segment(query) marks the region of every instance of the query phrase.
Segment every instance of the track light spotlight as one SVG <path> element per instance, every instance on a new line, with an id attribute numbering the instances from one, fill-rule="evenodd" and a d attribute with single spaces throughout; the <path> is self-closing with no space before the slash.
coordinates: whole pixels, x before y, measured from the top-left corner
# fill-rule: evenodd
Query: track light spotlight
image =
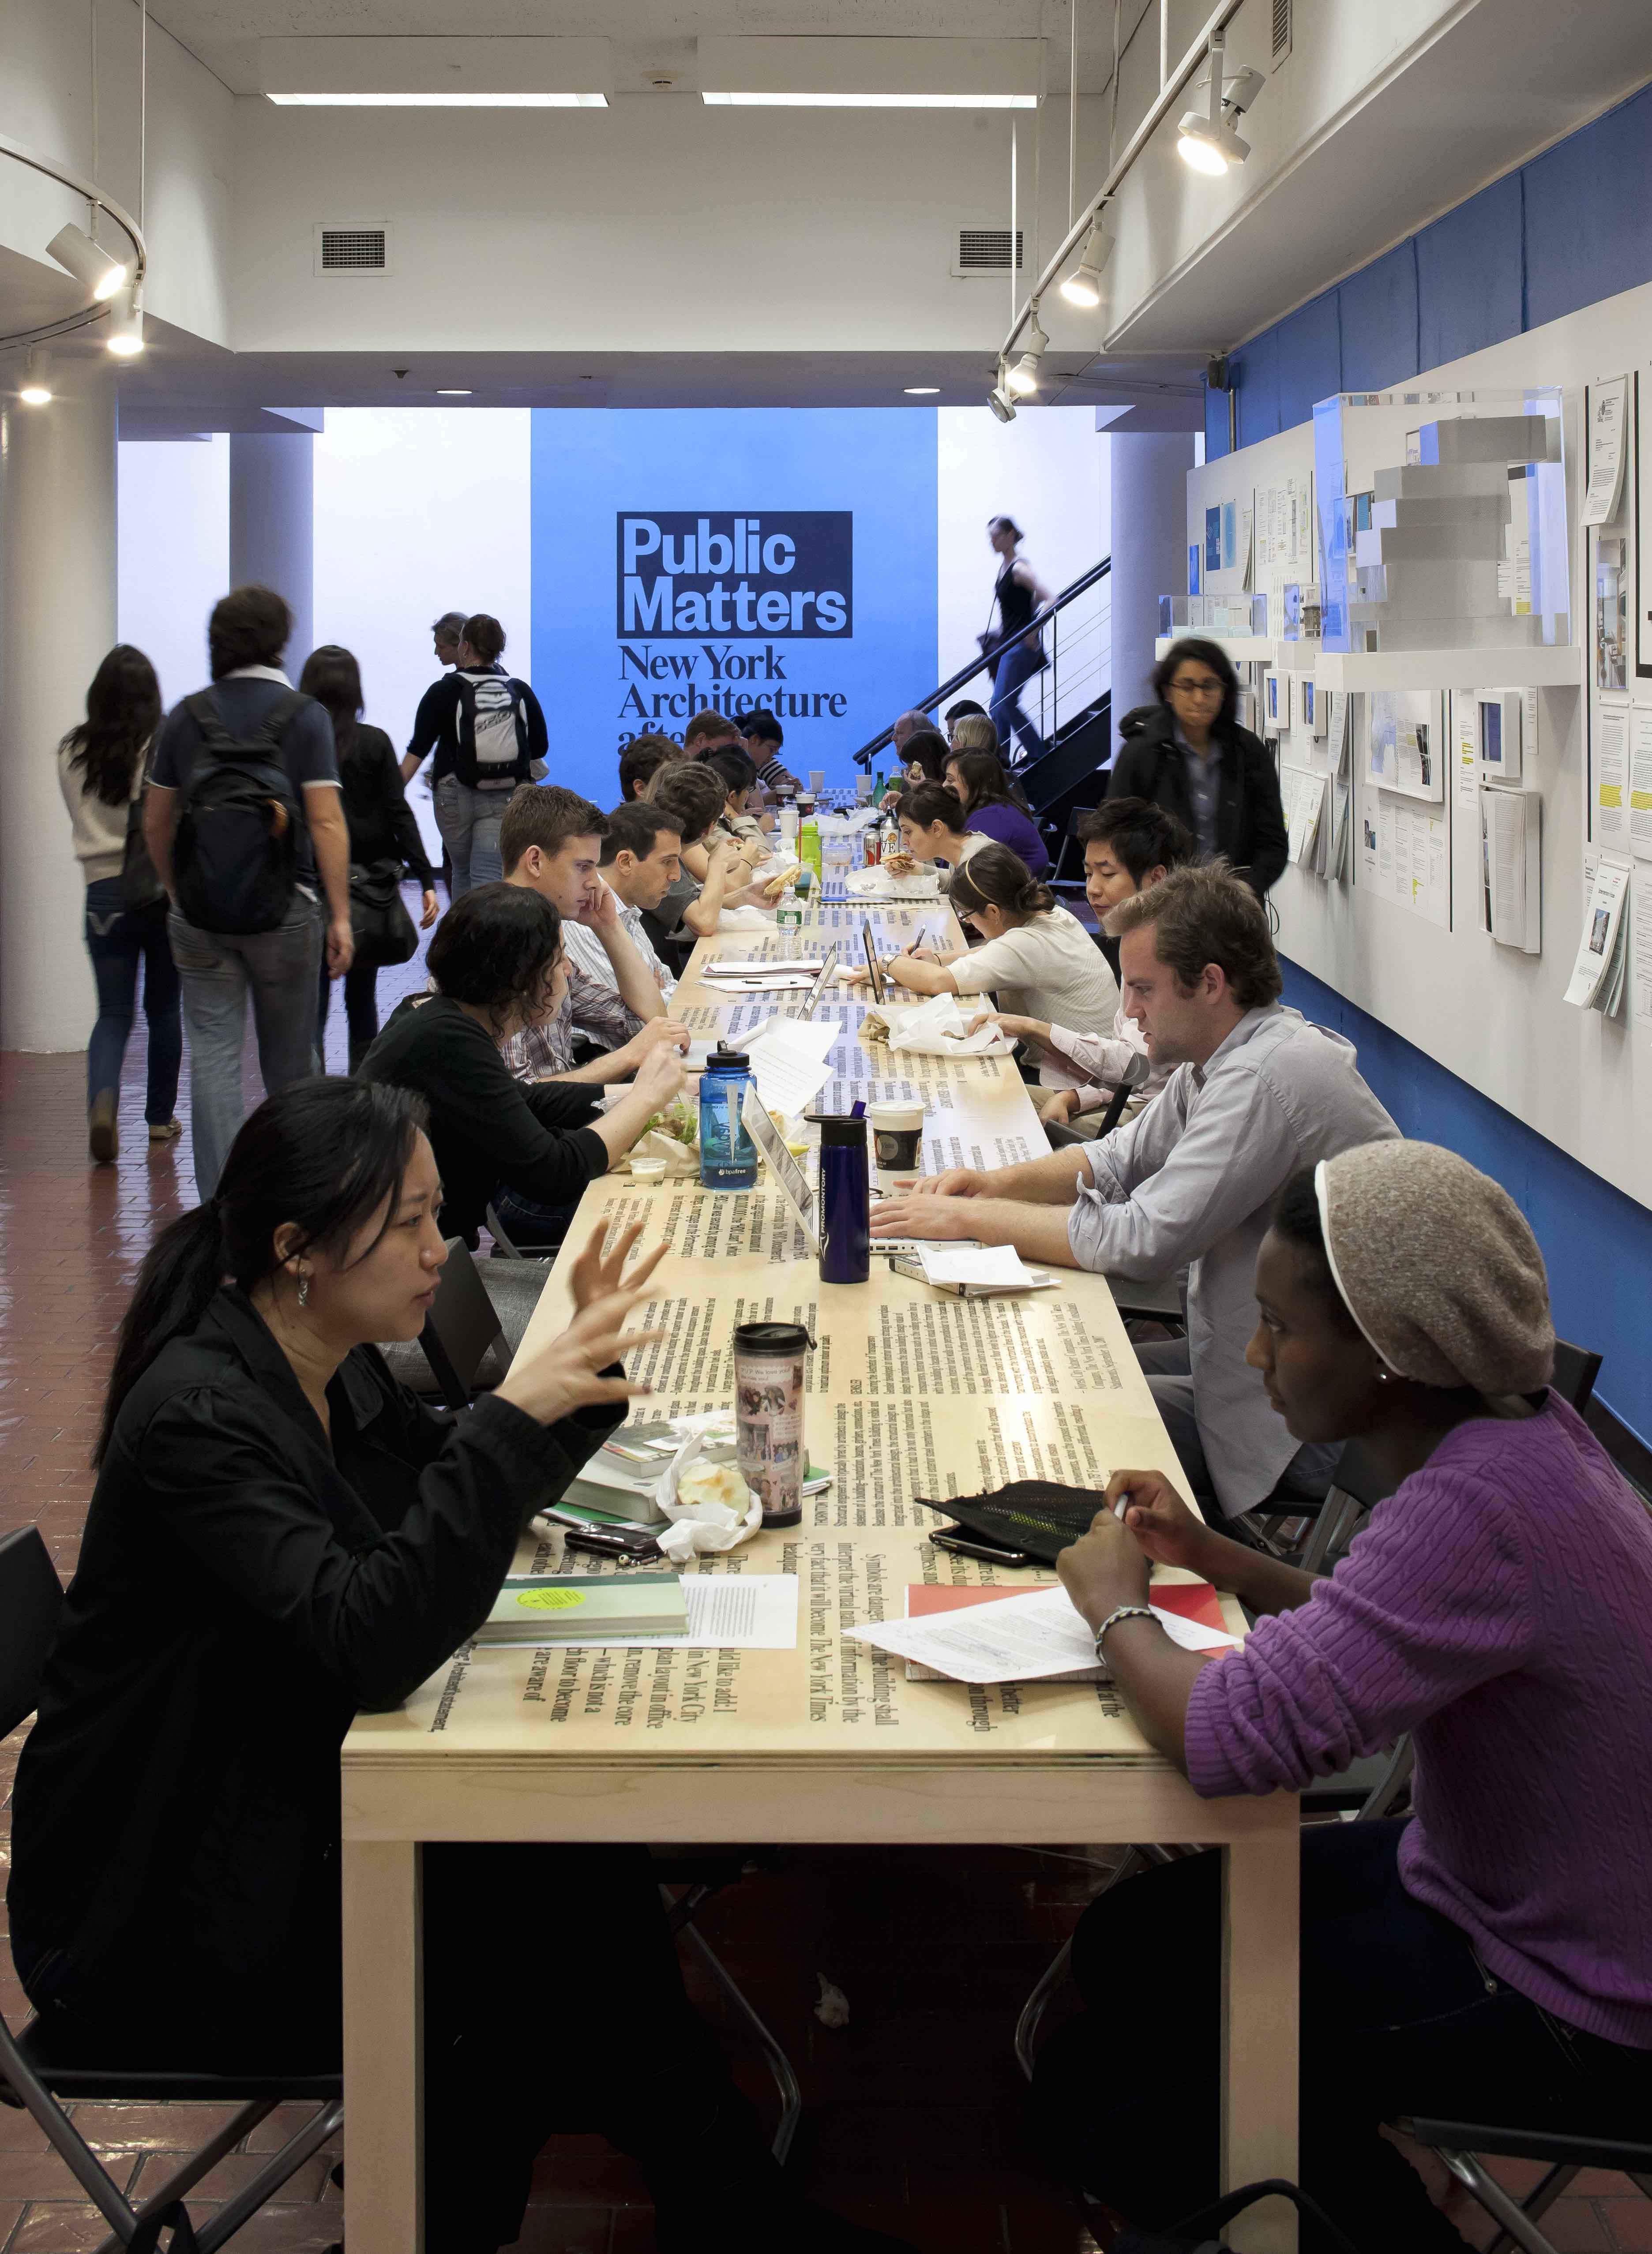
<path id="1" fill-rule="evenodd" d="M 1007 424 L 1014 420 L 1017 414 L 1017 407 L 1008 388 L 1001 368 L 999 380 L 989 394 L 989 404 L 995 416 L 1000 422 Z"/>
<path id="2" fill-rule="evenodd" d="M 28 351 L 24 378 L 18 393 L 22 402 L 32 406 L 50 404 L 53 397 L 51 375 L 51 355 L 43 346 L 32 346 Z"/>
<path id="3" fill-rule="evenodd" d="M 1260 72 L 1248 67 L 1224 81 L 1221 70 L 1220 49 L 1213 50 L 1208 81 L 1209 106 L 1208 113 L 1195 108 L 1185 112 L 1179 122 L 1179 155 L 1195 170 L 1215 177 L 1248 158 L 1251 149 L 1235 130 L 1236 122 L 1252 104 L 1266 81 Z"/>
<path id="4" fill-rule="evenodd" d="M 1102 294 L 1102 274 L 1112 255 L 1116 242 L 1099 213 L 1093 223 L 1078 268 L 1060 283 L 1060 293 L 1068 302 L 1082 308 L 1093 309 L 1100 304 Z"/>
<path id="5" fill-rule="evenodd" d="M 1039 323 L 1035 312 L 1028 337 L 1027 346 L 1022 356 L 1009 370 L 1005 380 L 1008 388 L 1019 396 L 1026 397 L 1037 394 L 1039 381 L 1039 364 L 1049 341 Z"/>
<path id="6" fill-rule="evenodd" d="M 145 349 L 143 313 L 137 290 L 134 289 L 111 304 L 108 331 L 105 340 L 108 351 L 117 357 L 126 359 L 136 357 Z"/>
<path id="7" fill-rule="evenodd" d="M 67 223 L 46 245 L 47 254 L 83 284 L 99 303 L 113 298 L 128 279 L 128 267 L 101 248 L 79 227 Z"/>

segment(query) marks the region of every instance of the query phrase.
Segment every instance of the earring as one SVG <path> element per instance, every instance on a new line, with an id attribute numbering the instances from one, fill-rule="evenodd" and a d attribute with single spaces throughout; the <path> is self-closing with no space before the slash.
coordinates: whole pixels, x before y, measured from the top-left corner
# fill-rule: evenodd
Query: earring
<path id="1" fill-rule="evenodd" d="M 298 1298 L 299 1306 L 303 1309 L 307 1304 L 309 1280 L 308 1272 L 301 1270 L 299 1278 Z"/>

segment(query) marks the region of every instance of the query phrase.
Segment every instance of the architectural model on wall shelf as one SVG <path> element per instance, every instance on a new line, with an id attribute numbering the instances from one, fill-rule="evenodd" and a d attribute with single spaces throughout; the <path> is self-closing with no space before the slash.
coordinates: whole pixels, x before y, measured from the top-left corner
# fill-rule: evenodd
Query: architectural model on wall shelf
<path id="1" fill-rule="evenodd" d="M 1320 555 L 1322 648 L 1326 652 L 1389 654 L 1412 649 L 1529 649 L 1571 641 L 1561 394 L 1556 389 L 1515 392 L 1340 394 L 1315 406 L 1314 416 Z"/>

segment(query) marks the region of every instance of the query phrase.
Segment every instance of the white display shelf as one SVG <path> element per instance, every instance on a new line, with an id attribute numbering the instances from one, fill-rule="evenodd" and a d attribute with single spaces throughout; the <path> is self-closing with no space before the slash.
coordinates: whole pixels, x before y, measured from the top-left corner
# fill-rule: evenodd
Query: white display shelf
<path id="1" fill-rule="evenodd" d="M 1574 644 L 1522 648 L 1468 648 L 1438 650 L 1418 649 L 1375 653 L 1320 653 L 1312 665 L 1316 682 L 1321 689 L 1351 691 L 1499 688 L 1512 689 L 1580 686 L 1584 679 L 1585 651 Z"/>
<path id="2" fill-rule="evenodd" d="M 1271 637 L 1224 634 L 1191 626 L 1172 636 L 1158 636 L 1155 642 L 1155 658 L 1162 659 L 1178 641 L 1194 639 L 1215 644 L 1233 662 L 1258 662 L 1272 665 L 1278 645 Z"/>

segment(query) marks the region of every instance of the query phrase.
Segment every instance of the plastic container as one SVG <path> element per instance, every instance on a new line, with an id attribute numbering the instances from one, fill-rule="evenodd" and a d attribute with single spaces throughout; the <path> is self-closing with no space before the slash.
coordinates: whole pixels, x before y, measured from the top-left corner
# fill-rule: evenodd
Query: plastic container
<path id="1" fill-rule="evenodd" d="M 803 1438 L 804 1354 L 813 1343 L 806 1328 L 799 1324 L 765 1321 L 736 1326 L 733 1335 L 738 1468 L 761 1504 L 765 1528 L 784 1528 L 799 1523 L 806 1455 Z"/>
<path id="2" fill-rule="evenodd" d="M 753 1086 L 747 1054 L 720 1045 L 708 1058 L 701 1082 L 699 1102 L 700 1180 L 704 1187 L 718 1191 L 747 1192 L 755 1186 L 759 1166 L 758 1152 L 739 1116 L 746 1092 Z"/>
<path id="3" fill-rule="evenodd" d="M 811 813 L 802 821 L 797 843 L 797 850 L 800 862 L 810 871 L 814 883 L 818 886 L 822 878 L 822 850 L 821 832 L 817 822 Z"/>
<path id="4" fill-rule="evenodd" d="M 852 865 L 855 836 L 849 824 L 840 818 L 829 817 L 820 827 L 821 870 L 822 884 L 839 890 L 845 886 Z"/>
<path id="5" fill-rule="evenodd" d="M 821 1124 L 820 1176 L 820 1276 L 822 1282 L 850 1284 L 867 1283 L 870 1272 L 870 1199 L 866 1121 L 864 1116 L 822 1116 Z"/>
<path id="6" fill-rule="evenodd" d="M 788 845 L 794 847 L 799 831 L 801 818 L 795 799 L 788 797 L 779 808 L 778 822 L 780 834 Z"/>

